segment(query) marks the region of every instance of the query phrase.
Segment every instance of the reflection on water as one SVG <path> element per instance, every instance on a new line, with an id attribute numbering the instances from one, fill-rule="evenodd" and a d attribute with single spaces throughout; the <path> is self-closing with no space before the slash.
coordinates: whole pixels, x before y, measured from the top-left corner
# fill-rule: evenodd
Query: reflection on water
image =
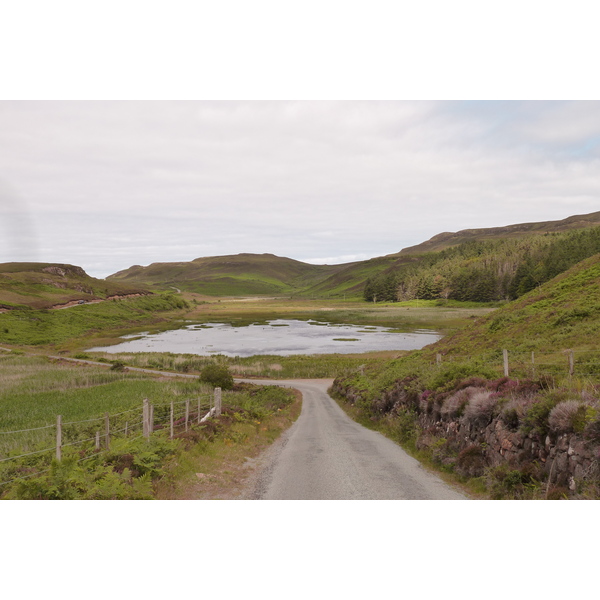
<path id="1" fill-rule="evenodd" d="M 443 336 L 434 331 L 424 330 L 401 333 L 386 327 L 343 325 L 311 320 L 307 321 L 277 319 L 265 323 L 253 324 L 241 327 L 225 323 L 207 323 L 154 334 L 137 334 L 137 338 L 113 346 L 101 348 L 91 348 L 90 351 L 104 351 L 109 353 L 128 352 L 165 352 L 203 355 L 218 354 L 243 357 L 264 354 L 282 355 L 309 354 L 356 353 L 387 350 L 414 350 L 436 341 Z"/>

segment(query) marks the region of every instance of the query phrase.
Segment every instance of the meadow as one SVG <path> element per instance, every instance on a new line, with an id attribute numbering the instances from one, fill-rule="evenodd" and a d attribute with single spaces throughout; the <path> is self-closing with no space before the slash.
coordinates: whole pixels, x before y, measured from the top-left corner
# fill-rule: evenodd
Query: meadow
<path id="1" fill-rule="evenodd" d="M 170 479 L 173 463 L 189 461 L 188 452 L 214 454 L 214 443 L 243 446 L 247 454 L 257 442 L 247 432 L 255 432 L 257 439 L 265 437 L 257 426 L 277 418 L 282 422 L 280 414 L 292 402 L 294 395 L 288 390 L 245 385 L 223 393 L 223 415 L 200 425 L 200 417 L 208 413 L 213 403 L 213 388 L 196 378 L 169 378 L 123 370 L 119 365 L 102 367 L 7 351 L 0 353 L 0 498 L 108 499 L 113 498 L 153 498 L 160 481 L 164 490 L 166 477 L 174 487 L 177 482 Z M 153 405 L 154 434 L 147 439 L 143 435 L 142 417 L 144 398 Z M 58 415 L 61 415 L 61 461 L 56 458 Z M 169 435 L 169 422 L 173 410 L 174 436 Z M 108 423 L 110 434 L 104 429 Z M 264 425 L 266 433 L 272 429 Z"/>

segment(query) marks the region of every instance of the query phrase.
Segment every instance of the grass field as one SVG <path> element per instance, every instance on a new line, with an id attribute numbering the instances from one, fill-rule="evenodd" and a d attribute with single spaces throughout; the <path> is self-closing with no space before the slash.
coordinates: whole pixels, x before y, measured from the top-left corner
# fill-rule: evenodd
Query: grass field
<path id="1" fill-rule="evenodd" d="M 0 497 L 23 499 L 74 499 L 153 498 L 155 486 L 168 480 L 174 486 L 177 478 L 172 466 L 187 464 L 205 453 L 218 462 L 223 445 L 245 447 L 252 432 L 258 434 L 262 422 L 268 423 L 292 402 L 294 396 L 289 390 L 245 385 L 223 394 L 223 416 L 201 425 L 196 421 L 210 409 L 212 388 L 200 382 L 198 378 L 174 379 L 89 365 L 50 360 L 41 356 L 28 356 L 18 352 L 2 352 L 0 359 Z M 141 431 L 142 404 L 145 398 L 154 406 L 154 422 L 158 429 L 147 441 Z M 57 415 L 62 417 L 62 461 L 55 460 Z M 283 427 L 283 422 L 268 427 L 250 446 L 270 438 Z M 191 400 L 192 418 L 188 427 L 183 429 L 187 400 Z M 174 410 L 175 438 L 169 439 L 169 421 L 172 402 Z M 110 425 L 110 450 L 105 445 L 105 420 L 107 414 Z M 100 451 L 95 448 L 95 436 L 102 440 Z"/>

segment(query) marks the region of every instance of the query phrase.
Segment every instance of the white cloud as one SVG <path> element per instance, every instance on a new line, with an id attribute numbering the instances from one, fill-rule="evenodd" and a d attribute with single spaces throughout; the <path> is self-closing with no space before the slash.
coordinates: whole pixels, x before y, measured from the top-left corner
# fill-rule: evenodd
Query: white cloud
<path id="1" fill-rule="evenodd" d="M 593 140 L 600 128 L 600 103 L 490 102 L 40 102 L 0 102 L 0 174 L 27 204 L 42 255 L 39 260 L 72 262 L 102 276 L 135 264 L 241 252 L 268 252 L 312 262 L 389 254 L 445 231 L 560 218 L 597 210 L 600 170 Z M 26 257 L 23 243 L 16 253 Z"/>

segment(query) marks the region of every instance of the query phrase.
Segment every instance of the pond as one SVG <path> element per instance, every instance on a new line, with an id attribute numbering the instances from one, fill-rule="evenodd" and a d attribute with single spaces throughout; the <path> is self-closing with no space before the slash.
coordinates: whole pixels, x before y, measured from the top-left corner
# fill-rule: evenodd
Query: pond
<path id="1" fill-rule="evenodd" d="M 114 346 L 92 348 L 88 351 L 103 351 L 108 353 L 131 352 L 165 352 L 202 355 L 221 354 L 231 357 L 243 357 L 265 354 L 285 356 L 297 354 L 309 354 L 360 353 L 387 350 L 415 350 L 439 340 L 442 336 L 437 332 L 429 330 L 418 330 L 411 332 L 399 332 L 388 327 L 338 324 L 312 320 L 305 321 L 297 320 L 276 319 L 270 321 L 243 326 L 237 326 L 227 323 L 207 323 L 190 325 L 180 329 L 153 334 L 143 333 L 122 338 L 134 338 Z"/>

